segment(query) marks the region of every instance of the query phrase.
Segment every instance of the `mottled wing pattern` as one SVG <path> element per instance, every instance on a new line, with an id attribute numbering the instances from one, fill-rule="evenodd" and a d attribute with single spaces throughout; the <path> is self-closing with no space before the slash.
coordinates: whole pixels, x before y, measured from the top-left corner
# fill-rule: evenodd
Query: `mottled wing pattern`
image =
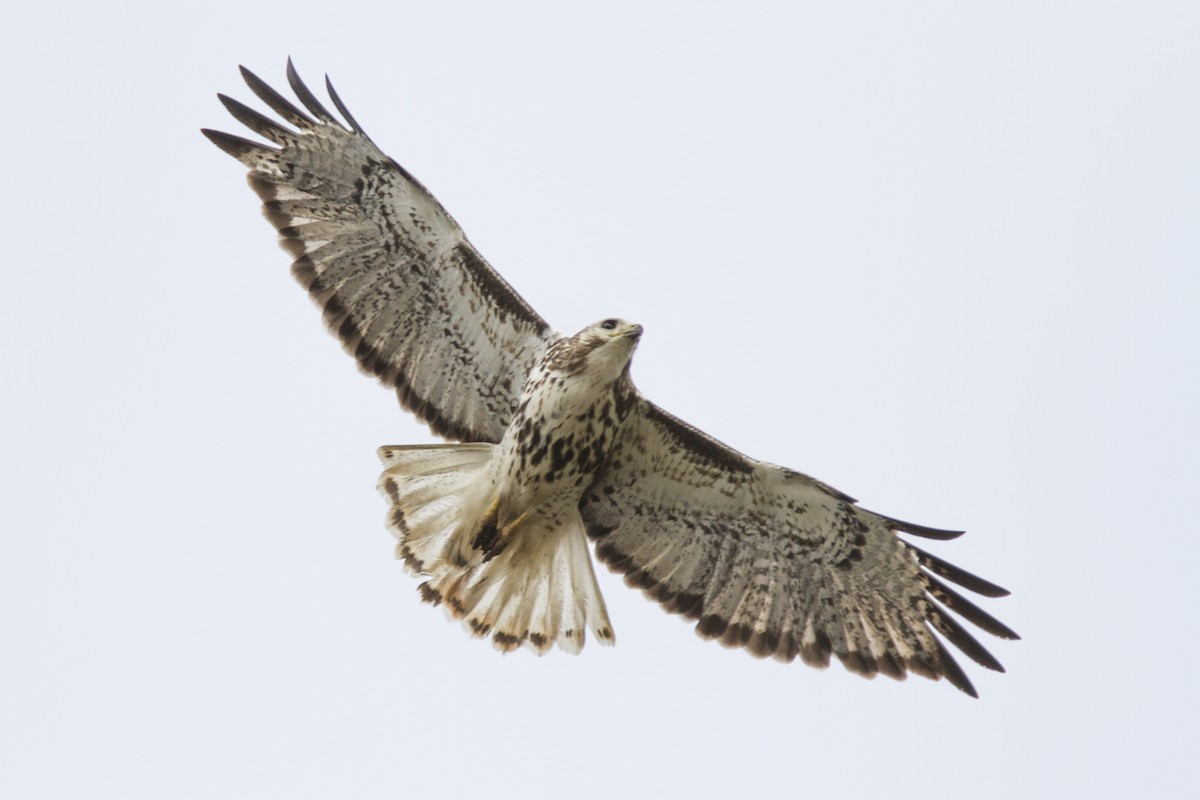
<path id="1" fill-rule="evenodd" d="M 639 396 L 605 467 L 581 499 L 580 510 L 601 561 L 672 612 L 697 620 L 697 633 L 732 647 L 745 647 L 754 655 L 790 661 L 797 657 L 823 668 L 834 653 L 848 669 L 871 678 L 880 672 L 901 680 L 909 671 L 936 679 L 943 676 L 967 694 L 977 695 L 963 671 L 932 631 L 936 632 L 982 666 L 1003 672 L 1001 665 L 947 611 L 953 611 L 995 636 L 1017 638 L 1015 633 L 950 588 L 942 578 L 991 598 L 1008 592 L 923 552 L 896 535 L 896 531 L 936 539 L 951 539 L 959 533 L 926 528 L 884 517 L 858 507 L 853 499 L 805 475 L 748 458 L 672 416 Z"/>
<path id="2" fill-rule="evenodd" d="M 218 131 L 204 130 L 210 140 L 249 168 L 248 182 L 263 200 L 264 214 L 278 229 L 283 246 L 294 256 L 293 273 L 323 310 L 325 321 L 364 370 L 397 390 L 401 402 L 440 435 L 464 441 L 498 442 L 514 411 L 526 376 L 554 335 L 544 322 L 480 256 L 451 216 L 411 175 L 377 148 L 352 117 L 327 81 L 328 92 L 345 121 L 336 119 L 301 82 L 289 60 L 288 80 L 307 113 L 243 68 L 242 74 L 252 91 L 282 119 L 277 121 L 221 94 L 220 99 L 234 117 L 272 144 L 263 144 Z"/>

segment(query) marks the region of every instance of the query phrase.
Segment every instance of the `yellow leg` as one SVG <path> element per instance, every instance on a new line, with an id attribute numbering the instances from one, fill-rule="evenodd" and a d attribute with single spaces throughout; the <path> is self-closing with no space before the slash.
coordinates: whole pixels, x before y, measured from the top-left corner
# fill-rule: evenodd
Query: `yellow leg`
<path id="1" fill-rule="evenodd" d="M 504 525 L 500 532 L 501 537 L 504 538 L 508 537 L 517 527 L 529 517 L 531 511 L 526 511 L 513 520 Z"/>

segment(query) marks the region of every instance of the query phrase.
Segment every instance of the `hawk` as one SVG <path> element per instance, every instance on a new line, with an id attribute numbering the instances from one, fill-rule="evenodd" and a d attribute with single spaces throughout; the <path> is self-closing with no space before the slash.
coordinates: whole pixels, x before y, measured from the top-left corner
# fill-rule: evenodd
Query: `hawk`
<path id="1" fill-rule="evenodd" d="M 240 72 L 253 93 L 280 118 L 276 120 L 221 94 L 225 109 L 267 143 L 206 129 L 206 137 L 249 169 L 248 180 L 293 260 L 292 273 L 323 311 L 325 323 L 365 372 L 397 391 L 400 403 L 451 444 L 382 446 L 380 489 L 390 506 L 386 521 L 407 570 L 425 578 L 419 593 L 505 652 L 523 646 L 542 654 L 555 646 L 577 654 L 588 630 L 603 645 L 615 639 L 589 554 L 590 538 L 597 558 L 671 612 L 695 621 L 698 635 L 761 656 L 825 667 L 833 655 L 860 676 L 943 678 L 973 697 L 977 692 L 941 638 L 985 668 L 1004 671 L 998 662 L 949 612 L 1000 638 L 1017 639 L 1014 632 L 949 586 L 953 584 L 989 598 L 1008 592 L 919 548 L 896 534 L 946 541 L 960 535 L 867 511 L 849 496 L 807 475 L 745 456 L 646 400 L 630 379 L 630 364 L 643 327 L 607 317 L 569 337 L 554 331 L 477 252 L 453 218 L 417 179 L 377 147 L 325 79 L 338 119 L 300 79 L 289 58 L 286 77 L 302 109 L 243 67 Z"/>

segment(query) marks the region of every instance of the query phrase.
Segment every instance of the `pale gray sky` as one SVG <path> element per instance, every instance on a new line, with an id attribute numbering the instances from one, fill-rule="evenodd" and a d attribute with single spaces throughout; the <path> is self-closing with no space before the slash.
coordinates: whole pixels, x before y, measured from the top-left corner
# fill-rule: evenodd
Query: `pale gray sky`
<path id="1" fill-rule="evenodd" d="M 1198 740 L 1197 524 L 1191 514 L 1200 477 L 1200 277 L 1200 5 L 1162 2 L 611 4 L 587 13 L 565 4 L 210 2 L 181 7 L 70 3 L 9 13 L 0 54 L 7 87 L 3 385 L 4 558 L 0 559 L 0 795 L 7 797 L 487 797 L 954 796 L 1178 796 Z M 601 569 L 619 646 L 570 656 L 500 655 L 418 601 L 415 583 L 394 560 L 376 484 L 376 445 L 432 440 L 387 392 L 357 373 L 294 281 L 238 165 L 199 136 L 200 126 L 239 131 L 213 94 L 253 99 L 236 74 L 240 62 L 281 88 L 288 54 L 314 87 L 326 70 L 373 139 L 431 187 L 490 261 L 554 326 L 570 331 L 612 314 L 645 324 L 633 378 L 655 401 L 747 453 L 814 474 L 885 514 L 970 533 L 929 549 L 1014 591 L 984 606 L 1023 635 L 1022 642 L 987 641 L 1009 674 L 968 667 L 982 700 L 915 677 L 904 684 L 757 660 L 715 646 Z"/>

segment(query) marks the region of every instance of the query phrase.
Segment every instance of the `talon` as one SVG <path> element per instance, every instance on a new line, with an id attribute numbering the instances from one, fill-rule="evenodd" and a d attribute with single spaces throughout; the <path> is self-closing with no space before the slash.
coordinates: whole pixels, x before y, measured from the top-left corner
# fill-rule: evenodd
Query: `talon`
<path id="1" fill-rule="evenodd" d="M 496 496 L 481 521 L 479 529 L 472 541 L 472 547 L 483 552 L 485 562 L 498 552 L 496 548 L 500 535 L 497 529 L 497 523 L 500 498 Z"/>

